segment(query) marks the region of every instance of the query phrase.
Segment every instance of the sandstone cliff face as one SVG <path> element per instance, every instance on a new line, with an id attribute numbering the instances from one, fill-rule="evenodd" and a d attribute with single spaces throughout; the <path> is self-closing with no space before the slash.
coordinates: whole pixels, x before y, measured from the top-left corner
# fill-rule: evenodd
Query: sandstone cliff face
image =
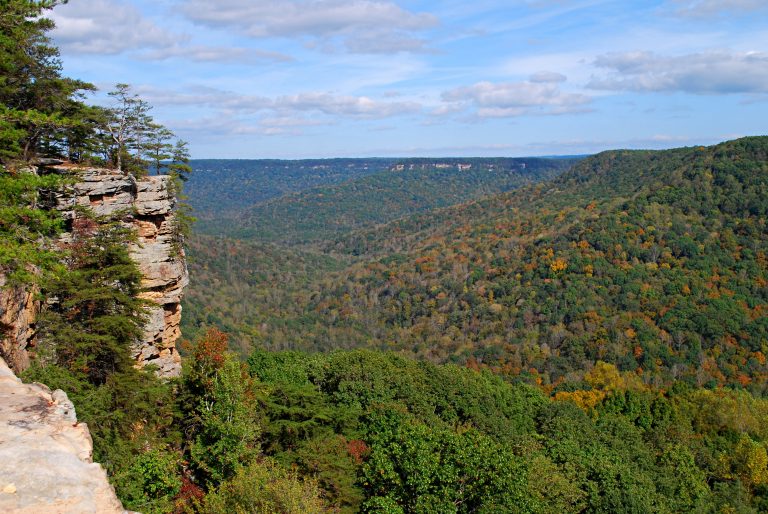
<path id="1" fill-rule="evenodd" d="M 179 376 L 181 369 L 181 360 L 176 348 L 176 342 L 180 336 L 181 306 L 182 293 L 189 281 L 183 250 L 174 243 L 175 201 L 169 176 L 151 176 L 140 180 L 109 170 L 95 168 L 80 170 L 81 180 L 69 191 L 58 197 L 58 207 L 69 220 L 76 216 L 75 205 L 88 206 L 99 216 L 112 216 L 125 212 L 123 219 L 136 230 L 138 237 L 137 243 L 131 246 L 130 251 L 143 276 L 142 286 L 146 290 L 142 295 L 154 304 L 149 310 L 143 338 L 132 348 L 132 354 L 140 368 L 150 364 L 157 366 L 159 375 L 164 377 Z M 61 173 L 67 170 L 53 168 Z"/>
<path id="2" fill-rule="evenodd" d="M 53 391 L 40 384 L 24 384 L 13 374 L 4 361 L 0 358 L 0 512 L 23 514 L 102 513 L 124 513 L 123 508 L 100 465 L 92 462 L 92 440 L 86 424 L 77 422 L 74 407 L 62 390 Z"/>
<path id="3" fill-rule="evenodd" d="M 66 191 L 55 194 L 54 207 L 62 212 L 64 218 L 71 221 L 77 216 L 76 206 L 90 207 L 98 216 L 118 216 L 137 231 L 138 241 L 130 247 L 130 252 L 143 276 L 144 297 L 152 301 L 143 337 L 132 347 L 132 355 L 140 367 L 152 364 L 157 366 L 159 375 L 165 377 L 177 376 L 181 370 L 181 360 L 176 348 L 176 342 L 180 335 L 181 301 L 183 290 L 189 281 L 183 250 L 174 244 L 175 200 L 171 190 L 170 178 L 166 176 L 152 176 L 140 180 L 106 169 L 77 169 L 79 181 Z M 29 366 L 29 351 L 34 345 L 34 322 L 40 306 L 33 291 L 16 288 L 4 288 L 4 276 L 0 276 L 0 354 L 17 373 Z M 47 167 L 46 172 L 69 174 L 76 170 L 63 166 Z M 69 238 L 65 232 L 61 239 Z"/>
<path id="4" fill-rule="evenodd" d="M 139 182 L 135 204 L 136 212 L 134 223 L 138 236 L 138 244 L 131 247 L 131 255 L 138 264 L 143 276 L 144 296 L 158 306 L 150 310 L 150 320 L 146 327 L 144 340 L 136 348 L 134 356 L 141 365 L 156 364 L 162 376 L 177 376 L 181 369 L 180 358 L 175 345 L 180 336 L 181 302 L 183 291 L 189 281 L 183 249 L 175 243 L 174 226 L 175 220 L 173 195 L 169 189 L 169 176 L 153 176 Z"/>
<path id="5" fill-rule="evenodd" d="M 39 302 L 35 298 L 36 291 L 18 287 L 6 287 L 6 280 L 4 275 L 0 274 L 0 337 L 0 358 L 5 358 L 13 369 L 19 371 L 27 368 L 29 364 L 29 356 L 26 348 L 33 346 L 35 333 L 34 326 L 35 318 L 39 309 Z"/>

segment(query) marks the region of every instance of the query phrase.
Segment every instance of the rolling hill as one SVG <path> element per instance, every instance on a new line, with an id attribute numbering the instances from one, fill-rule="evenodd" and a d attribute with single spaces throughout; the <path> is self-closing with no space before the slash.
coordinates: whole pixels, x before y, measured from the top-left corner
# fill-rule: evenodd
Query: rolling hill
<path id="1" fill-rule="evenodd" d="M 238 220 L 238 228 L 229 232 L 237 237 L 295 244 L 321 241 L 362 228 L 378 225 L 403 217 L 461 203 L 480 197 L 511 190 L 524 185 L 552 178 L 567 169 L 574 161 L 569 159 L 497 159 L 493 160 L 467 159 L 454 162 L 450 160 L 435 162 L 407 161 L 393 166 L 388 170 L 333 186 L 320 187 L 281 197 L 252 207 Z"/>
<path id="2" fill-rule="evenodd" d="M 767 382 L 768 326 L 765 315 L 768 293 L 766 213 L 768 209 L 768 138 L 755 137 L 712 146 L 660 151 L 609 151 L 584 160 L 556 179 L 342 237 L 332 242 L 333 252 L 358 256 L 342 271 L 322 271 L 299 288 L 279 287 L 267 301 L 251 297 L 246 289 L 239 294 L 255 315 L 259 329 L 244 343 L 272 348 L 323 349 L 360 346 L 395 349 L 433 360 L 466 363 L 553 385 L 577 379 L 582 370 L 601 359 L 657 385 L 682 380 L 697 386 L 727 384 L 763 393 Z M 198 260 L 216 259 L 217 250 L 208 245 Z M 232 280 L 221 282 L 219 291 L 229 290 Z"/>
<path id="3" fill-rule="evenodd" d="M 397 159 L 317 159 L 295 160 L 251 160 L 199 159 L 189 161 L 193 171 L 184 187 L 189 203 L 194 207 L 196 216 L 203 222 L 198 229 L 202 229 L 207 221 L 237 217 L 246 209 L 258 203 L 288 194 L 320 186 L 336 184 L 385 170 L 395 163 Z"/>

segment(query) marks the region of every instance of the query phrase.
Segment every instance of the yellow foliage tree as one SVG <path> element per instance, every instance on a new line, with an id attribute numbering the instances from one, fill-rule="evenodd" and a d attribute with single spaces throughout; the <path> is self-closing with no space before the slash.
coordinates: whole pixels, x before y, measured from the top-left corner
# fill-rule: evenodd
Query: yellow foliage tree
<path id="1" fill-rule="evenodd" d="M 629 372 L 621 373 L 615 365 L 601 361 L 597 361 L 593 369 L 585 374 L 585 381 L 594 389 L 608 392 L 620 390 L 632 390 L 637 391 L 645 389 L 645 386 L 640 378 L 634 373 Z"/>
<path id="2" fill-rule="evenodd" d="M 757 486 L 768 484 L 768 453 L 763 445 L 754 441 L 746 434 L 742 434 L 731 456 L 721 455 L 721 464 L 724 468 L 724 478 L 733 479 L 738 478 L 750 489 Z"/>
<path id="3" fill-rule="evenodd" d="M 624 380 L 615 365 L 598 360 L 593 369 L 586 373 L 584 378 L 587 383 L 595 389 L 607 391 L 612 391 L 619 390 L 624 388 Z"/>
<path id="4" fill-rule="evenodd" d="M 557 401 L 570 401 L 574 403 L 583 410 L 589 412 L 595 408 L 606 396 L 605 392 L 597 390 L 591 390 L 587 391 L 583 390 L 571 391 L 573 392 L 563 391 L 556 393 L 554 399 Z"/>
<path id="5" fill-rule="evenodd" d="M 567 262 L 561 258 L 557 258 L 550 264 L 550 268 L 552 272 L 557 274 L 566 270 L 567 268 Z"/>

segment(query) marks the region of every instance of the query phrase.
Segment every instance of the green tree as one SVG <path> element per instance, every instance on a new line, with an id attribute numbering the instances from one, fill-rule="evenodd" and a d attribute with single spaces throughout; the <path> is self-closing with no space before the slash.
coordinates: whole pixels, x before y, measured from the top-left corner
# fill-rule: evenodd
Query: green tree
<path id="1" fill-rule="evenodd" d="M 469 429 L 456 432 L 411 422 L 399 416 L 385 418 L 371 427 L 370 441 L 371 454 L 363 466 L 361 483 L 368 496 L 363 505 L 362 512 L 469 513 L 536 512 L 536 500 L 527 492 L 526 467 L 511 451 L 475 430 Z"/>
<path id="2" fill-rule="evenodd" d="M 135 158 L 140 161 L 144 142 L 143 138 L 152 122 L 148 114 L 151 109 L 150 105 L 131 90 L 131 86 L 124 83 L 118 83 L 113 91 L 107 94 L 113 99 L 112 104 L 107 110 L 107 115 L 103 128 L 110 136 L 114 145 L 113 156 L 117 170 L 122 172 L 124 161 L 130 161 L 130 149 L 139 149 Z"/>
<path id="3" fill-rule="evenodd" d="M 52 45 L 47 33 L 55 27 L 53 21 L 45 17 L 45 13 L 61 2 L 54 0 L 31 1 L 27 0 L 3 0 L 0 4 L 0 94 L 0 132 L 0 158 L 18 157 L 29 160 L 42 145 L 55 148 L 67 129 L 75 123 L 71 115 L 82 105 L 79 101 L 80 92 L 94 89 L 91 84 L 61 76 L 61 65 L 58 49 Z"/>
<path id="4" fill-rule="evenodd" d="M 296 514 L 318 514 L 331 511 L 324 506 L 316 481 L 298 476 L 295 472 L 287 471 L 268 459 L 263 461 L 255 461 L 238 469 L 235 475 L 206 496 L 205 501 L 200 510 L 207 514 L 269 514 L 273 513 Z"/>
<path id="5" fill-rule="evenodd" d="M 179 139 L 173 145 L 170 157 L 171 161 L 168 165 L 169 173 L 183 182 L 187 181 L 189 173 L 191 173 L 192 169 L 189 163 L 190 159 L 190 155 L 187 142 Z"/>
<path id="6" fill-rule="evenodd" d="M 179 476 L 178 469 L 179 464 L 177 455 L 171 448 L 153 448 L 138 454 L 134 461 L 117 475 L 114 479 L 118 486 L 118 493 L 122 499 L 126 508 L 134 509 L 147 514 L 159 514 L 172 511 L 174 506 L 174 497 L 179 493 L 182 482 Z"/>
<path id="7" fill-rule="evenodd" d="M 9 172 L 0 165 L 0 274 L 5 275 L 7 282 L 13 285 L 27 284 L 39 281 L 48 274 L 63 271 L 56 252 L 51 248 L 40 245 L 40 241 L 56 236 L 63 228 L 63 222 L 58 212 L 38 208 L 42 200 L 40 191 L 56 189 L 62 185 L 62 178 L 55 176 L 40 176 L 27 172 Z"/>
<path id="8" fill-rule="evenodd" d="M 174 148 L 170 141 L 173 137 L 173 133 L 167 128 L 155 123 L 149 124 L 145 145 L 145 151 L 151 167 L 153 167 L 156 175 L 162 174 L 160 172 L 168 167 L 168 161 L 173 155 Z"/>
<path id="9" fill-rule="evenodd" d="M 248 375 L 242 363 L 231 354 L 226 356 L 222 366 L 214 374 L 210 390 L 199 399 L 200 424 L 190 452 L 194 466 L 203 474 L 207 483 L 216 484 L 233 476 L 242 465 L 250 461 L 258 454 L 260 427 L 254 381 Z"/>
<path id="10" fill-rule="evenodd" d="M 128 349 L 141 334 L 144 318 L 144 302 L 138 298 L 142 276 L 128 253 L 126 242 L 130 237 L 127 230 L 118 223 L 99 222 L 91 217 L 80 215 L 74 222 L 71 242 L 66 245 L 67 255 L 65 259 L 69 272 L 53 278 L 44 288 L 49 296 L 59 300 L 40 317 L 39 336 L 52 355 L 53 362 L 72 371 L 84 373 L 93 384 L 103 384 L 111 374 L 125 370 L 132 365 Z"/>

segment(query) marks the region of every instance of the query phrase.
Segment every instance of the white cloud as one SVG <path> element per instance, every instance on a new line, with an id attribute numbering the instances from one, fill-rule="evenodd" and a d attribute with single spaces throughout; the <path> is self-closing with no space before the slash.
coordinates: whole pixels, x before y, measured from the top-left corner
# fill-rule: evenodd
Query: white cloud
<path id="1" fill-rule="evenodd" d="M 416 112 L 421 109 L 421 105 L 414 102 L 390 102 L 375 100 L 365 96 L 334 95 L 329 93 L 317 93 L 311 92 L 288 96 L 283 96 L 276 99 L 272 107 L 278 110 L 303 111 L 317 111 L 330 115 L 366 118 L 381 118 Z"/>
<path id="2" fill-rule="evenodd" d="M 160 48 L 140 54 L 139 58 L 145 60 L 164 60 L 178 58 L 199 62 L 235 62 L 241 64 L 257 64 L 267 62 L 291 62 L 293 58 L 285 54 L 241 47 L 203 46 L 198 45 L 192 46 L 175 45 L 170 47 Z"/>
<path id="3" fill-rule="evenodd" d="M 276 113 L 275 119 L 296 119 L 296 114 L 319 114 L 334 117 L 377 119 L 418 112 L 422 110 L 422 106 L 416 102 L 402 101 L 383 101 L 365 96 L 341 95 L 325 92 L 308 92 L 271 98 L 255 95 L 246 95 L 210 88 L 199 87 L 187 92 L 176 92 L 167 90 L 144 88 L 136 91 L 151 103 L 159 105 L 182 105 L 211 108 L 230 115 L 248 115 L 256 113 L 269 112 Z"/>
<path id="4" fill-rule="evenodd" d="M 533 74 L 530 78 L 530 82 L 539 83 L 556 83 L 565 82 L 568 78 L 564 75 L 559 73 L 547 71 L 541 71 Z"/>
<path id="5" fill-rule="evenodd" d="M 625 90 L 649 92 L 672 92 L 679 91 L 697 94 L 768 93 L 768 53 L 758 52 L 735 53 L 723 51 L 718 52 L 698 53 L 672 57 L 658 55 L 650 52 L 613 53 L 600 56 L 595 60 L 594 65 L 608 71 L 603 76 L 594 76 L 586 86 L 590 88 L 606 90 Z"/>
<path id="6" fill-rule="evenodd" d="M 146 18 L 132 5 L 112 0 L 81 0 L 57 6 L 50 17 L 57 23 L 52 37 L 66 52 L 86 54 L 115 54 L 135 49 L 166 47 L 176 44 L 182 37 L 168 32 Z"/>
<path id="7" fill-rule="evenodd" d="M 581 94 L 565 93 L 553 82 L 533 82 L 502 83 L 480 82 L 470 86 L 462 87 L 447 91 L 442 94 L 443 101 L 456 106 L 460 105 L 473 110 L 475 116 L 482 118 L 498 118 L 537 114 L 561 114 L 579 112 L 584 112 L 587 104 L 591 101 L 590 97 Z M 450 108 L 445 111 L 450 113 Z"/>
<path id="8" fill-rule="evenodd" d="M 334 124 L 327 120 L 322 120 L 304 116 L 261 116 L 241 118 L 233 113 L 222 112 L 214 115 L 196 119 L 173 120 L 172 124 L 175 130 L 185 135 L 196 135 L 204 137 L 261 135 L 262 136 L 277 136 L 281 135 L 298 136 L 304 134 L 304 129 L 308 127 L 325 126 Z"/>
<path id="9" fill-rule="evenodd" d="M 304 37 L 322 47 L 328 46 L 332 41 L 340 40 L 348 51 L 362 53 L 385 53 L 422 51 L 426 50 L 426 41 L 413 35 L 437 24 L 437 18 L 431 14 L 410 12 L 387 0 L 221 0 L 213 3 L 208 0 L 188 0 L 184 7 L 185 14 L 195 22 L 214 27 L 232 27 L 252 37 Z"/>
<path id="10" fill-rule="evenodd" d="M 191 107 L 211 110 L 230 115 L 240 114 L 247 115 L 273 108 L 274 100 L 264 96 L 239 94 L 214 88 L 201 86 L 191 87 L 184 91 L 180 91 L 169 88 L 139 86 L 135 88 L 136 93 L 151 104 L 156 106 L 177 107 Z"/>
<path id="11" fill-rule="evenodd" d="M 740 14 L 753 12 L 768 9 L 768 3 L 764 0 L 671 0 L 674 6 L 677 14 L 690 17 L 699 17 L 704 18 L 714 16 L 729 14 Z"/>
<path id="12" fill-rule="evenodd" d="M 227 115 L 219 115 L 202 119 L 188 120 L 177 120 L 173 122 L 174 128 L 182 134 L 198 134 L 206 137 L 229 136 L 243 136 L 256 135 L 265 136 L 288 135 L 298 135 L 302 133 L 299 126 L 292 126 L 272 125 L 261 120 L 252 121 L 248 120 L 244 121 Z"/>
<path id="13" fill-rule="evenodd" d="M 57 25 L 53 34 L 55 41 L 69 54 L 117 54 L 131 51 L 139 60 L 165 60 L 175 58 L 198 62 L 236 62 L 242 64 L 255 64 L 267 62 L 291 62 L 291 57 L 281 53 L 241 47 L 210 46 L 189 44 L 191 40 L 189 36 L 168 31 L 147 18 L 134 6 L 119 0 L 79 0 L 57 6 L 51 16 Z"/>

